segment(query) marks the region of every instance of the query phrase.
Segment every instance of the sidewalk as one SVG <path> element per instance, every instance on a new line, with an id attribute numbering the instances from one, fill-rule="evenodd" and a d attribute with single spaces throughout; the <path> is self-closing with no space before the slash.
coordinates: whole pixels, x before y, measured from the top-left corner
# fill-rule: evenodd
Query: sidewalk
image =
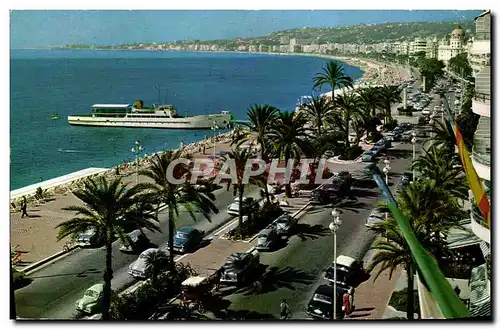
<path id="1" fill-rule="evenodd" d="M 402 268 L 399 268 L 394 271 L 391 279 L 389 279 L 389 270 L 382 272 L 375 282 L 374 278 L 382 266 L 378 264 L 370 274 L 370 278 L 366 281 L 362 283 L 355 289 L 354 300 L 355 309 L 353 313 L 345 317 L 346 320 L 353 319 L 353 320 L 374 319 L 382 319 L 387 307 L 391 295 L 401 275 Z M 369 252 L 366 254 L 364 268 L 368 265 L 375 254 L 375 252 Z"/>
<path id="2" fill-rule="evenodd" d="M 75 212 L 65 211 L 61 209 L 73 205 L 78 205 L 82 202 L 72 194 L 70 187 L 57 189 L 58 193 L 52 193 L 45 202 L 41 203 L 28 202 L 27 212 L 30 216 L 21 218 L 21 212 L 10 210 L 10 242 L 11 246 L 18 246 L 18 250 L 22 252 L 18 267 L 24 267 L 37 262 L 63 250 L 64 244 L 69 240 L 67 239 L 57 242 L 56 237 L 58 232 L 55 228 L 57 225 L 74 217 Z M 135 185 L 136 179 L 136 167 L 130 164 L 127 169 L 120 171 L 122 178 L 122 182 L 131 186 Z M 224 151 L 228 151 L 229 147 L 229 143 L 218 142 L 216 145 L 216 152 Z M 206 148 L 206 156 L 199 152 L 194 152 L 193 157 L 198 158 L 207 157 L 213 153 L 213 148 Z M 107 177 L 115 177 L 114 170 L 110 170 Z M 140 175 L 139 182 L 146 182 L 146 178 Z M 143 164 L 140 165 L 140 169 L 145 168 L 144 160 L 142 160 Z"/>

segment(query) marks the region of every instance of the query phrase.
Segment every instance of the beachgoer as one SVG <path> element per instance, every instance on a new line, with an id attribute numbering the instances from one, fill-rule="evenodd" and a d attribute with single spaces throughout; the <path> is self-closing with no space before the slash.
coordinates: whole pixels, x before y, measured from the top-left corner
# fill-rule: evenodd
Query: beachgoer
<path id="1" fill-rule="evenodd" d="M 203 154 L 206 154 L 206 147 L 207 146 L 203 145 Z"/>
<path id="2" fill-rule="evenodd" d="M 281 319 L 287 319 L 291 314 L 290 308 L 289 307 L 285 299 L 284 298 L 280 304 L 280 315 Z"/>
<path id="3" fill-rule="evenodd" d="M 23 199 L 21 203 L 21 213 L 22 211 L 21 218 L 23 218 L 25 216 L 29 217 L 29 216 L 27 212 L 27 201 L 25 196 L 23 196 Z"/>

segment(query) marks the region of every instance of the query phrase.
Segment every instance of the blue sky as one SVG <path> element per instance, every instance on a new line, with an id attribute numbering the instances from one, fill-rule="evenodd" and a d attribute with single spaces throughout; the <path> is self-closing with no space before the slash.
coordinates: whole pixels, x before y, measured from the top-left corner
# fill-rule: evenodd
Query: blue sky
<path id="1" fill-rule="evenodd" d="M 11 48 L 37 46 L 50 46 L 81 43 L 88 44 L 107 45 L 140 42 L 166 42 L 189 39 L 209 40 L 242 37 L 262 36 L 274 31 L 305 26 L 310 27 L 320 27 L 354 25 L 366 23 L 425 21 L 456 21 L 473 18 L 482 11 L 433 10 L 397 11 L 384 10 L 378 11 L 343 10 L 331 11 L 320 10 L 308 11 L 257 11 L 253 10 L 209 11 L 146 11 L 142 10 L 128 11 L 81 10 L 63 11 L 50 10 L 36 11 L 17 10 L 11 12 Z"/>

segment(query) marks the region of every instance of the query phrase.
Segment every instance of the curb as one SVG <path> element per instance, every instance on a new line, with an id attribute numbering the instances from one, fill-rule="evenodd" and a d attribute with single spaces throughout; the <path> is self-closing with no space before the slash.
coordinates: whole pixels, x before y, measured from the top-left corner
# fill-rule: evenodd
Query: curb
<path id="1" fill-rule="evenodd" d="M 30 273 L 28 272 L 32 272 L 39 267 L 48 263 L 57 258 L 66 254 L 68 254 L 72 251 L 80 247 L 74 246 L 68 249 L 68 251 L 64 251 L 64 250 L 54 254 L 42 260 L 28 266 L 21 270 L 22 273 L 23 271 L 25 275 L 29 275 Z"/>

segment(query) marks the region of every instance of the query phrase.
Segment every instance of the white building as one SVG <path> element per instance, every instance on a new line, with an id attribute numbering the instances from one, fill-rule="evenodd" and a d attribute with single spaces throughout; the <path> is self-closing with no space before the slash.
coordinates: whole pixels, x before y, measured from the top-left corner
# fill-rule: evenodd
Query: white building
<path id="1" fill-rule="evenodd" d="M 427 46 L 427 42 L 425 39 L 419 38 L 415 38 L 414 41 L 411 42 L 410 45 L 409 53 L 412 55 L 421 52 L 426 52 Z"/>
<path id="2" fill-rule="evenodd" d="M 434 39 L 429 39 L 427 40 L 426 51 L 426 58 L 432 58 L 437 59 L 438 57 L 438 42 L 437 37 L 432 38 Z"/>
<path id="3" fill-rule="evenodd" d="M 467 43 L 465 33 L 461 27 L 457 27 L 457 28 L 453 30 L 450 36 L 450 40 L 444 39 L 440 41 L 438 48 L 438 55 L 437 59 L 443 61 L 447 65 L 448 61 L 459 54 L 467 52 Z"/>
<path id="4" fill-rule="evenodd" d="M 477 73 L 484 67 L 490 65 L 491 49 L 491 14 L 489 10 L 483 13 L 475 19 L 476 23 L 476 29 L 475 34 L 470 51 L 469 61 L 475 75 Z"/>

